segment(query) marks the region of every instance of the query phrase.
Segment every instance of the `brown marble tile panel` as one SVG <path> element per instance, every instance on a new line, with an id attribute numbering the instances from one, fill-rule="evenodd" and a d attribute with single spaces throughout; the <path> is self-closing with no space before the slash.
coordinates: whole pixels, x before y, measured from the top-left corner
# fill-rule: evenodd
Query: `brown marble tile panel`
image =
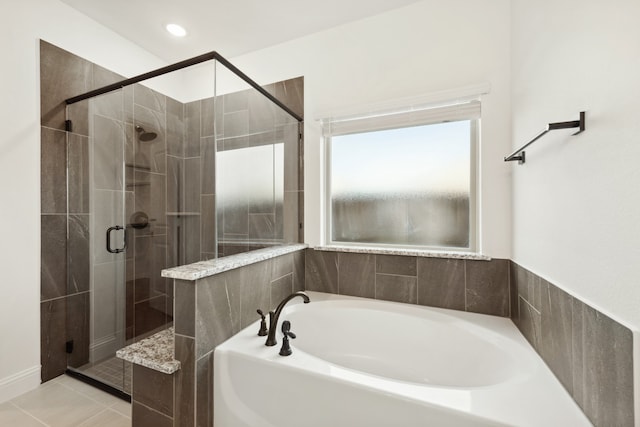
<path id="1" fill-rule="evenodd" d="M 293 268 L 294 254 L 290 253 L 270 259 L 271 265 L 271 280 L 277 279 L 293 272 Z"/>
<path id="2" fill-rule="evenodd" d="M 66 323 L 66 297 L 54 300 L 48 301 L 40 303 L 41 345 L 41 377 L 43 382 L 48 381 L 64 373 L 67 366 L 67 355 L 65 351 L 66 335 L 65 329 Z"/>
<path id="3" fill-rule="evenodd" d="M 140 83 L 133 85 L 134 103 L 164 114 L 166 110 L 166 96 Z"/>
<path id="4" fill-rule="evenodd" d="M 90 197 L 89 190 L 90 186 L 89 179 L 89 145 L 88 138 L 74 134 L 68 134 L 68 175 L 69 213 L 89 213 L 89 207 Z"/>
<path id="5" fill-rule="evenodd" d="M 214 413 L 213 396 L 213 353 L 209 353 L 197 360 L 196 383 L 196 425 L 199 427 L 209 427 L 213 426 Z"/>
<path id="6" fill-rule="evenodd" d="M 519 317 L 519 306 L 518 302 L 519 298 L 518 287 L 518 278 L 517 273 L 519 266 L 514 262 L 510 260 L 509 267 L 509 286 L 510 308 L 510 316 L 513 322 L 517 324 Z"/>
<path id="7" fill-rule="evenodd" d="M 154 236 L 140 236 L 135 238 L 135 248 L 136 252 L 135 261 L 136 302 L 146 299 L 167 294 L 167 290 L 168 282 L 166 278 L 161 277 L 161 270 L 167 267 L 166 256 L 166 236 L 160 235 Z"/>
<path id="8" fill-rule="evenodd" d="M 201 127 L 201 105 L 200 101 L 195 101 L 185 104 L 185 134 L 184 157 L 200 157 L 200 141 L 201 135 L 200 131 Z"/>
<path id="9" fill-rule="evenodd" d="M 187 212 L 201 212 L 200 204 L 201 186 L 201 160 L 198 158 L 189 158 L 184 160 L 184 210 Z"/>
<path id="10" fill-rule="evenodd" d="M 202 176 L 201 188 L 202 194 L 209 194 L 213 195 L 215 192 L 215 172 L 216 174 L 215 163 L 216 143 L 214 137 L 201 138 L 202 168 L 201 178 Z"/>
<path id="11" fill-rule="evenodd" d="M 345 253 L 340 252 L 338 255 L 338 292 L 343 295 L 347 295 L 371 298 L 375 298 L 375 255 L 371 254 Z"/>
<path id="12" fill-rule="evenodd" d="M 67 148 L 65 132 L 46 128 L 41 128 L 41 177 L 40 181 L 41 187 L 41 213 L 66 213 L 67 209 L 66 181 L 67 157 Z"/>
<path id="13" fill-rule="evenodd" d="M 202 252 L 215 253 L 216 247 L 216 223 L 215 200 L 215 195 L 201 195 L 201 219 L 202 223 L 201 226 L 202 234 L 201 236 Z"/>
<path id="14" fill-rule="evenodd" d="M 73 352 L 67 356 L 67 364 L 72 367 L 79 367 L 84 365 L 89 362 L 90 330 L 90 292 L 84 292 L 67 297 L 66 318 L 66 340 L 74 342 Z"/>
<path id="15" fill-rule="evenodd" d="M 519 320 L 516 325 L 521 332 L 536 351 L 536 352 L 540 352 L 541 346 L 541 314 L 525 300 L 521 297 L 519 297 L 519 311 L 520 315 Z"/>
<path id="16" fill-rule="evenodd" d="M 41 277 L 40 281 L 41 287 L 41 301 L 67 295 L 67 255 L 66 216 L 62 215 L 41 215 Z"/>
<path id="17" fill-rule="evenodd" d="M 416 257 L 412 256 L 381 255 L 376 255 L 376 273 L 410 276 L 417 276 L 417 261 Z"/>
<path id="18" fill-rule="evenodd" d="M 247 135 L 249 132 L 249 114 L 248 110 L 243 110 L 230 113 L 226 113 L 223 120 L 224 126 L 224 134 L 225 138 L 241 136 Z"/>
<path id="19" fill-rule="evenodd" d="M 132 426 L 139 427 L 174 427 L 173 419 L 142 404 L 134 400 L 132 403 Z"/>
<path id="20" fill-rule="evenodd" d="M 293 272 L 274 280 L 270 284 L 270 295 L 271 307 L 275 307 L 283 300 L 293 292 Z"/>
<path id="21" fill-rule="evenodd" d="M 135 145 L 135 163 L 137 167 L 156 173 L 165 173 L 166 169 L 166 156 L 167 152 L 166 143 L 166 121 L 164 112 L 160 112 L 135 104 L 134 109 Z M 141 134 L 140 128 L 149 133 L 156 133 L 156 137 L 150 140 L 144 141 L 139 138 Z"/>
<path id="22" fill-rule="evenodd" d="M 304 118 L 304 77 L 298 77 L 275 83 L 275 97 L 282 102 L 295 113 Z"/>
<path id="23" fill-rule="evenodd" d="M 163 373 L 134 363 L 133 368 L 133 377 L 132 381 L 133 389 L 133 396 L 135 401 L 143 404 L 169 417 L 173 417 L 173 402 L 174 380 L 174 375 Z"/>
<path id="24" fill-rule="evenodd" d="M 223 95 L 221 98 L 223 98 L 223 113 L 229 113 L 248 109 L 248 102 L 249 90 L 245 90 L 236 92 Z"/>
<path id="25" fill-rule="evenodd" d="M 413 276 L 404 276 L 384 274 L 375 274 L 375 298 L 381 300 L 391 301 L 414 304 L 417 303 L 417 278 Z"/>
<path id="26" fill-rule="evenodd" d="M 119 121 L 100 116 L 93 116 L 93 123 L 94 132 L 93 145 L 93 161 L 92 166 L 93 188 L 107 190 L 122 190 L 123 186 L 123 168 L 125 140 L 124 123 Z"/>
<path id="27" fill-rule="evenodd" d="M 575 398 L 593 424 L 597 426 L 634 426 L 633 345 L 633 337 L 631 331 L 595 309 L 583 304 L 577 315 L 582 315 L 582 321 L 581 336 L 577 336 L 575 340 L 580 341 L 581 351 L 577 354 L 583 359 L 573 367 L 582 368 L 581 372 L 576 373 L 574 388 L 580 389 L 577 394 L 581 399 Z"/>
<path id="28" fill-rule="evenodd" d="M 65 99 L 81 94 L 89 90 L 91 82 L 91 64 L 87 61 L 47 42 L 40 40 L 40 73 L 41 125 L 64 131 L 65 111 Z M 86 122 L 86 110 L 78 119 L 78 125 L 83 121 Z M 76 132 L 83 130 L 78 126 Z M 86 129 L 82 134 L 86 135 Z"/>
<path id="29" fill-rule="evenodd" d="M 185 336 L 195 337 L 195 291 L 196 283 L 191 281 L 176 280 L 174 281 L 175 301 L 175 315 L 174 322 L 176 334 L 187 335 Z"/>
<path id="30" fill-rule="evenodd" d="M 277 108 L 270 100 L 256 90 L 250 90 L 248 97 L 248 119 L 249 133 L 253 134 L 260 132 L 268 131 L 274 128 L 276 114 L 273 108 Z"/>
<path id="31" fill-rule="evenodd" d="M 281 206 L 277 206 L 278 209 L 282 207 L 281 215 L 279 209 L 276 213 L 277 231 L 282 233 L 282 237 L 286 243 L 295 243 L 299 242 L 299 217 L 300 200 L 303 196 L 303 192 L 292 192 L 286 191 L 284 194 L 284 202 Z"/>
<path id="32" fill-rule="evenodd" d="M 166 117 L 167 141 L 167 154 L 178 157 L 184 157 L 184 139 L 185 131 L 184 108 L 183 104 L 169 97 L 166 97 L 166 106 L 167 110 Z"/>
<path id="33" fill-rule="evenodd" d="M 423 305 L 459 310 L 465 310 L 465 265 L 463 260 L 432 258 L 425 258 L 419 257 L 417 260 L 418 284 L 418 304 Z"/>
<path id="34" fill-rule="evenodd" d="M 338 252 L 318 251 L 308 248 L 305 252 L 305 290 L 333 293 L 338 294 Z"/>
<path id="35" fill-rule="evenodd" d="M 196 284 L 196 298 L 195 333 L 197 338 L 196 343 L 196 357 L 198 358 L 211 351 L 219 344 L 234 334 L 238 320 L 240 307 L 240 298 L 231 296 L 229 292 L 233 293 L 237 289 L 233 286 L 227 287 L 227 279 L 235 277 L 232 271 L 198 280 Z"/>
<path id="36" fill-rule="evenodd" d="M 293 275 L 294 273 L 293 282 L 293 291 L 305 290 L 305 251 L 301 250 L 293 253 Z"/>
<path id="37" fill-rule="evenodd" d="M 174 416 L 175 422 L 174 427 L 194 427 L 195 395 L 196 365 L 195 354 L 195 339 L 176 335 L 175 338 L 175 356 L 176 360 L 180 361 L 180 368 L 175 374 L 175 392 L 174 390 L 175 402 Z"/>
<path id="38" fill-rule="evenodd" d="M 91 87 L 93 89 L 97 89 L 120 81 L 125 79 L 125 77 L 118 74 L 100 66 L 92 63 L 93 80 Z"/>
<path id="39" fill-rule="evenodd" d="M 515 272 L 515 278 L 519 295 L 523 297 L 527 301 L 535 308 L 539 311 L 541 310 L 541 278 L 528 270 L 516 264 L 517 266 Z"/>
<path id="40" fill-rule="evenodd" d="M 89 101 L 91 107 L 90 110 L 91 114 L 103 116 L 120 121 L 124 121 L 125 117 L 124 104 L 124 89 L 117 90 L 93 97 Z M 118 81 L 123 80 L 120 76 L 94 64 L 92 64 L 94 84 L 93 86 L 99 88 Z"/>
<path id="41" fill-rule="evenodd" d="M 89 229 L 90 215 L 69 215 L 68 224 L 68 231 L 69 235 L 68 242 L 68 269 L 67 292 L 69 294 L 88 291 L 90 287 L 90 242 Z"/>
<path id="42" fill-rule="evenodd" d="M 298 136 L 298 122 L 294 122 L 289 124 L 283 125 L 284 145 L 284 191 L 298 191 L 302 189 L 299 185 L 300 181 L 300 154 Z"/>
<path id="43" fill-rule="evenodd" d="M 178 212 L 183 211 L 184 197 L 183 187 L 184 183 L 183 172 L 184 174 L 184 159 L 172 156 L 167 156 L 167 200 L 166 200 L 168 212 Z"/>
<path id="44" fill-rule="evenodd" d="M 149 226 L 142 229 L 135 229 L 135 236 L 151 234 L 160 235 L 167 233 L 166 204 L 166 176 L 163 174 L 151 173 L 144 171 L 136 170 L 135 175 L 135 211 L 140 211 L 146 213 L 149 219 Z"/>
<path id="45" fill-rule="evenodd" d="M 201 102 L 201 137 L 211 137 L 215 136 L 215 97 L 203 99 L 199 102 Z"/>
<path id="46" fill-rule="evenodd" d="M 508 272 L 509 264 L 508 260 L 500 259 L 494 259 L 490 261 L 475 261 L 465 260 L 466 292 L 466 310 L 473 312 L 507 317 L 509 314 L 509 303 Z"/>
<path id="47" fill-rule="evenodd" d="M 201 245 L 200 237 L 201 235 L 201 220 L 200 216 L 186 216 L 181 218 L 182 222 L 182 239 L 184 239 L 184 258 L 182 264 L 188 264 L 200 261 Z"/>
<path id="48" fill-rule="evenodd" d="M 542 279 L 541 296 L 541 355 L 547 364 L 570 394 L 573 389 L 573 373 L 572 356 L 573 352 L 572 339 L 573 299 L 569 294 Z"/>
<path id="49" fill-rule="evenodd" d="M 134 304 L 134 333 L 135 337 L 140 337 L 148 333 L 156 330 L 166 325 L 167 321 L 166 308 L 166 296 L 161 296 Z"/>
<path id="50" fill-rule="evenodd" d="M 241 300 L 240 306 L 241 308 L 241 329 L 252 323 L 258 318 L 256 310 L 261 309 L 265 312 L 275 308 L 271 301 L 270 282 L 271 266 L 270 259 L 246 266 L 239 269 L 240 296 Z"/>

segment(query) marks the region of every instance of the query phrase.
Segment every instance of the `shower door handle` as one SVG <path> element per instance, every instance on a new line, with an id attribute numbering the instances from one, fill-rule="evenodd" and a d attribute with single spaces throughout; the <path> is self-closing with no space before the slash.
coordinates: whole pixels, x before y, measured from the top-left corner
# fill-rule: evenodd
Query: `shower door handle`
<path id="1" fill-rule="evenodd" d="M 126 228 L 117 225 L 108 228 L 106 232 L 106 248 L 109 253 L 119 253 L 124 252 L 127 246 L 127 241 Z M 116 231 L 120 230 L 124 230 L 124 240 L 123 247 L 114 249 L 111 248 L 111 232 L 115 230 Z"/>

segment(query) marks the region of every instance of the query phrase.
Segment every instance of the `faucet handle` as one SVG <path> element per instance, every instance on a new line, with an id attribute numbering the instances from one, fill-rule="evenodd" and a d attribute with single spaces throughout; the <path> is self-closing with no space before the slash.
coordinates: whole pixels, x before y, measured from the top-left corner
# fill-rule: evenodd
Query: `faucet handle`
<path id="1" fill-rule="evenodd" d="M 296 336 L 293 332 L 290 332 L 291 325 L 290 321 L 286 320 L 284 321 L 283 321 L 281 329 L 285 337 L 289 337 L 295 340 Z"/>
<path id="2" fill-rule="evenodd" d="M 289 342 L 289 337 L 295 340 L 296 335 L 290 331 L 291 325 L 289 321 L 285 320 L 282 324 L 282 328 L 281 329 L 284 335 L 283 340 L 282 346 L 279 353 L 282 356 L 288 356 L 292 354 L 292 351 Z"/>
<path id="3" fill-rule="evenodd" d="M 266 336 L 268 333 L 268 329 L 266 323 L 265 316 L 262 310 L 261 309 L 257 309 L 257 313 L 261 316 L 261 320 L 260 329 L 258 333 L 258 336 Z"/>

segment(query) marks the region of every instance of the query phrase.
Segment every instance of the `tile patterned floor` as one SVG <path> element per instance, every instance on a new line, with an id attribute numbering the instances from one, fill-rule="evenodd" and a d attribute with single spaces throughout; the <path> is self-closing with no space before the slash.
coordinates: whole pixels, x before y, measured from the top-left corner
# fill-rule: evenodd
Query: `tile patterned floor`
<path id="1" fill-rule="evenodd" d="M 77 369 L 77 371 L 111 385 L 126 392 L 126 393 L 131 394 L 131 386 L 132 368 L 131 363 L 114 357 L 95 363 L 85 365 Z"/>
<path id="2" fill-rule="evenodd" d="M 0 426 L 23 427 L 131 427 L 131 405 L 126 402 L 111 395 L 63 374 L 62 376 L 41 385 L 36 389 L 17 397 L 10 401 L 0 404 Z"/>

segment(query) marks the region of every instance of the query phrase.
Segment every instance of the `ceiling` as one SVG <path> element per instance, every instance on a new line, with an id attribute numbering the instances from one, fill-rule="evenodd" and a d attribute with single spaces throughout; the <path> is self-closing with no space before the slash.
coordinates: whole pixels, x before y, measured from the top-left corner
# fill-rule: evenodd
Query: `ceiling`
<path id="1" fill-rule="evenodd" d="M 61 0 L 65 3 L 168 62 L 174 62 L 215 50 L 225 57 L 230 58 L 264 48 L 413 3 L 421 0 L 325 0 L 321 1 L 303 0 L 83 0 Z M 178 23 L 189 31 L 186 37 L 179 39 L 168 34 L 164 28 L 167 23 Z"/>

